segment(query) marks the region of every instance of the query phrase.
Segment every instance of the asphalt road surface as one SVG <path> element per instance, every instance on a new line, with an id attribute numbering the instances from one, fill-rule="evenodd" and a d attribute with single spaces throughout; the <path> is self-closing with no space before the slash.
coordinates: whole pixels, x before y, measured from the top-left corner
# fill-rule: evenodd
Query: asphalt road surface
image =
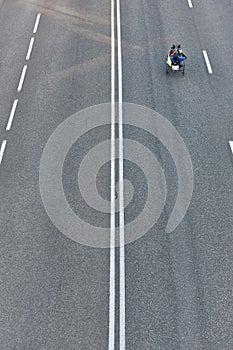
<path id="1" fill-rule="evenodd" d="M 1 234 L 0 247 L 0 349 L 7 350 L 190 350 L 233 350 L 233 241 L 232 237 L 233 217 L 233 154 L 229 142 L 233 140 L 232 103 L 233 89 L 233 61 L 232 24 L 233 5 L 231 0 L 180 1 L 156 0 L 98 0 L 49 0 L 16 0 L 6 1 L 0 0 L 0 230 Z M 127 125 L 123 126 L 123 137 L 138 142 L 150 151 L 162 167 L 167 182 L 167 195 L 164 209 L 158 221 L 138 239 L 124 246 L 108 249 L 95 248 L 68 238 L 51 220 L 42 201 L 39 183 L 39 171 L 42 154 L 49 137 L 60 124 L 72 115 L 94 105 L 110 103 L 121 101 L 121 92 L 123 101 L 146 107 L 158 113 L 170 121 L 184 141 L 192 160 L 194 185 L 192 198 L 184 220 L 170 233 L 164 232 L 175 202 L 179 181 L 174 163 L 167 150 L 148 130 Z M 142 211 L 149 194 L 146 174 L 132 162 L 121 158 L 130 151 L 125 141 L 123 153 L 118 155 L 116 160 L 103 164 L 96 179 L 96 186 L 99 196 L 112 203 L 116 184 L 120 215 L 114 217 L 114 231 L 120 224 L 123 235 L 126 227 Z M 62 182 L 68 203 L 77 216 L 94 227 L 108 228 L 110 234 L 110 213 L 101 213 L 85 204 L 77 184 L 79 166 L 90 149 L 111 137 L 111 119 L 109 115 L 109 123 L 84 134 L 70 149 L 64 162 Z M 165 74 L 165 56 L 173 43 L 181 45 L 187 57 L 185 74 Z M 117 182 L 123 176 L 131 185 L 134 194 L 124 210 L 124 202 L 129 198 Z M 115 127 L 115 139 L 121 138 L 121 121 L 117 119 Z M 157 123 L 148 119 L 145 123 L 152 131 L 157 129 Z M 106 144 L 107 153 L 113 150 Z M 207 52 L 209 62 L 202 52 Z M 60 208 L 59 217 L 64 217 Z"/>

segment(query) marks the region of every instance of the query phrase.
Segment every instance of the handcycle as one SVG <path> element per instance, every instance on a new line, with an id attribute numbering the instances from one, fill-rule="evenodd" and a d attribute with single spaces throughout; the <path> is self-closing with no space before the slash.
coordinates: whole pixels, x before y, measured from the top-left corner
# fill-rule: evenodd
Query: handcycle
<path id="1" fill-rule="evenodd" d="M 172 62 L 170 58 L 170 55 L 167 55 L 166 58 L 166 74 L 170 73 L 169 72 L 169 71 L 174 72 L 182 72 L 183 76 L 185 73 L 185 61 L 180 62 L 178 61 L 174 61 Z"/>

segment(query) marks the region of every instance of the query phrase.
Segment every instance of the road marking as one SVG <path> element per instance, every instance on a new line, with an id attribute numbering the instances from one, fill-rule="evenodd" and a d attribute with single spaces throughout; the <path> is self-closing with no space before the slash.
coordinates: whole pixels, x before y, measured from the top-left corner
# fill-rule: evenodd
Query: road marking
<path id="1" fill-rule="evenodd" d="M 119 102 L 118 106 L 119 120 L 119 219 L 120 217 L 119 227 L 120 243 L 119 241 L 120 249 L 120 262 L 119 291 L 120 298 L 119 303 L 119 350 L 125 350 L 125 249 L 124 226 L 124 181 L 123 174 L 124 170 L 123 161 L 124 157 L 123 156 L 123 115 L 122 82 L 122 61 L 121 26 L 121 13 L 120 0 L 117 0 L 117 30 L 118 52 L 118 94 Z"/>
<path id="2" fill-rule="evenodd" d="M 3 159 L 4 153 L 6 146 L 7 141 L 5 140 L 3 141 L 2 142 L 0 152 L 0 164 L 1 164 Z"/>
<path id="3" fill-rule="evenodd" d="M 21 76 L 18 87 L 17 91 L 20 92 L 22 88 L 24 81 L 27 69 L 27 65 L 24 65 Z"/>
<path id="4" fill-rule="evenodd" d="M 110 236 L 110 270 L 109 301 L 109 337 L 108 350 L 114 350 L 115 346 L 115 28 L 114 30 L 115 24 L 114 18 L 115 16 L 114 5 L 114 0 L 111 0 L 111 203 Z"/>
<path id="5" fill-rule="evenodd" d="M 34 42 L 34 37 L 32 37 L 30 41 L 30 42 L 27 54 L 26 59 L 27 60 L 29 60 L 31 55 L 32 50 Z"/>
<path id="6" fill-rule="evenodd" d="M 17 108 L 18 100 L 16 99 L 13 103 L 13 104 L 9 118 L 6 129 L 6 131 L 8 131 L 12 128 L 11 127 L 13 120 L 16 109 Z"/>
<path id="7" fill-rule="evenodd" d="M 206 51 L 206 50 L 201 51 L 203 52 L 203 54 L 207 67 L 209 74 L 212 74 L 213 73 L 209 59 L 208 55 Z"/>
<path id="8" fill-rule="evenodd" d="M 233 154 L 233 141 L 229 141 L 229 144 L 232 152 Z"/>
<path id="9" fill-rule="evenodd" d="M 193 5 L 191 0 L 187 0 L 188 2 L 189 7 L 192 8 L 193 8 Z"/>
<path id="10" fill-rule="evenodd" d="M 119 260 L 119 314 L 119 350 L 125 350 L 125 250 L 124 227 L 124 201 L 123 156 L 123 111 L 122 88 L 122 64 L 121 31 L 121 21 L 120 0 L 116 0 L 117 10 L 117 42 L 118 52 L 117 56 L 118 60 L 118 97 L 119 131 L 118 129 L 119 137 L 119 201 L 119 251 L 120 255 Z M 110 272 L 109 307 L 109 339 L 108 350 L 115 350 L 115 184 L 115 106 L 115 26 L 115 0 L 111 0 L 111 218 L 110 241 Z"/>
<path id="11" fill-rule="evenodd" d="M 42 14 L 38 13 L 36 19 L 33 31 L 33 35 L 34 34 L 37 32 L 40 20 L 41 15 Z"/>

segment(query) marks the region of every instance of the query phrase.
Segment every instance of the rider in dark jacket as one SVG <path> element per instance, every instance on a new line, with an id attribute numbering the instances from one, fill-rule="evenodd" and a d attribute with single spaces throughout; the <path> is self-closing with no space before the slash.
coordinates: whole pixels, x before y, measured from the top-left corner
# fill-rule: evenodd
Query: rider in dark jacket
<path id="1" fill-rule="evenodd" d="M 180 56 L 185 57 L 183 58 L 187 59 L 187 57 L 183 52 L 181 48 L 181 45 L 178 45 L 177 48 L 178 51 Z"/>

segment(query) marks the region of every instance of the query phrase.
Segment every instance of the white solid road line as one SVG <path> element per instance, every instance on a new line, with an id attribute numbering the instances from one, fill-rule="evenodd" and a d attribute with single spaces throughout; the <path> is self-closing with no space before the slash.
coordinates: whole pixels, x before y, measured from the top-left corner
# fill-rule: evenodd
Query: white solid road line
<path id="1" fill-rule="evenodd" d="M 119 243 L 120 247 L 119 276 L 119 293 L 120 297 L 119 304 L 119 350 L 125 350 L 125 253 L 124 220 L 124 189 L 123 166 L 124 157 L 123 154 L 123 110 L 122 87 L 122 65 L 121 32 L 121 11 L 120 0 L 117 0 L 117 29 L 118 51 L 118 89 L 119 107 L 118 111 L 119 115 L 119 216 L 120 220 L 119 225 L 119 232 L 120 238 Z"/>
<path id="2" fill-rule="evenodd" d="M 116 289 L 115 280 L 115 184 L 115 124 L 115 71 L 115 9 L 115 1 L 117 8 L 117 21 L 118 71 L 118 94 L 119 134 L 119 217 L 119 251 L 120 255 L 119 268 L 119 344 L 119 350 L 125 350 L 125 256 L 124 223 L 124 199 L 123 164 L 123 112 L 122 89 L 122 61 L 121 38 L 121 23 L 120 0 L 111 0 L 111 218 L 110 241 L 110 276 L 109 299 L 109 339 L 108 350 L 115 350 L 115 287 Z"/>
<path id="3" fill-rule="evenodd" d="M 29 60 L 31 55 L 32 50 L 34 42 L 34 37 L 32 37 L 30 41 L 30 42 L 27 54 L 26 59 L 27 60 Z"/>
<path id="4" fill-rule="evenodd" d="M 17 108 L 18 100 L 16 100 L 18 99 L 14 100 L 10 115 L 8 121 L 6 129 L 6 131 L 8 131 L 12 128 L 11 127 L 13 120 L 16 109 Z"/>
<path id="5" fill-rule="evenodd" d="M 41 15 L 42 14 L 38 13 L 36 19 L 35 26 L 34 24 L 33 34 L 35 34 L 37 32 L 40 20 Z"/>
<path id="6" fill-rule="evenodd" d="M 24 81 L 27 69 L 27 65 L 24 65 L 21 76 L 18 87 L 17 91 L 20 92 L 22 88 Z"/>
<path id="7" fill-rule="evenodd" d="M 229 141 L 229 144 L 232 152 L 233 154 L 233 141 Z"/>
<path id="8" fill-rule="evenodd" d="M 3 159 L 4 153 L 6 146 L 7 141 L 5 140 L 4 140 L 1 145 L 0 154 L 0 164 L 1 164 Z"/>
<path id="9" fill-rule="evenodd" d="M 191 0 L 187 0 L 188 2 L 189 7 L 192 8 L 193 8 L 193 5 Z"/>
<path id="10" fill-rule="evenodd" d="M 111 0 L 111 203 L 110 236 L 110 258 L 109 295 L 109 329 L 108 350 L 114 350 L 115 346 L 115 27 L 115 19 L 114 21 L 115 14 L 114 5 L 114 0 Z"/>
<path id="11" fill-rule="evenodd" d="M 201 51 L 203 52 L 203 54 L 207 67 L 209 74 L 212 74 L 213 73 L 211 65 L 209 59 L 208 55 L 206 51 L 206 50 Z"/>

